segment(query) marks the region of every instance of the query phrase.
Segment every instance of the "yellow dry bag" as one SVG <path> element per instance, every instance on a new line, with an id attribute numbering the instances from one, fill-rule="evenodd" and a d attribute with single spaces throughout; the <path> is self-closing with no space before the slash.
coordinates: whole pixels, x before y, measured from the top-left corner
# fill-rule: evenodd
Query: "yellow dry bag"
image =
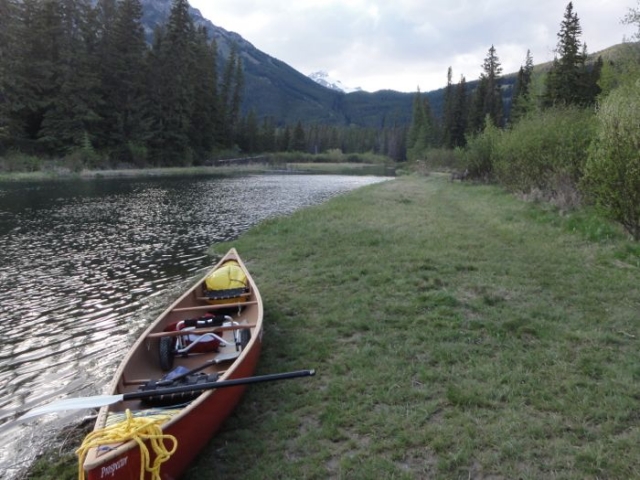
<path id="1" fill-rule="evenodd" d="M 247 286 L 247 277 L 242 269 L 236 261 L 230 260 L 206 277 L 205 282 L 205 286 L 208 291 L 206 295 L 210 298 L 209 303 L 231 303 L 239 299 L 238 295 L 246 290 Z"/>

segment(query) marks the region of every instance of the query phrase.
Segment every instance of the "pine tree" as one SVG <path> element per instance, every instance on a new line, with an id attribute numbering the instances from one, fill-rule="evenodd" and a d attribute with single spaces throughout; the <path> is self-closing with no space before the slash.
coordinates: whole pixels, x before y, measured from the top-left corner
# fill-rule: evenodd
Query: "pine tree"
<path id="1" fill-rule="evenodd" d="M 533 73 L 533 60 L 529 49 L 527 51 L 525 61 L 525 65 L 520 67 L 516 81 L 512 97 L 512 104 L 510 118 L 511 123 L 515 123 L 529 110 L 531 105 L 530 90 Z"/>
<path id="2" fill-rule="evenodd" d="M 306 152 L 306 138 L 304 129 L 301 122 L 298 121 L 292 135 L 291 139 L 291 143 L 290 150 L 296 152 Z"/>
<path id="3" fill-rule="evenodd" d="M 222 80 L 220 96 L 220 108 L 221 118 L 223 122 L 222 128 L 224 144 L 229 147 L 233 145 L 236 132 L 237 123 L 239 119 L 241 103 L 241 94 L 244 87 L 244 80 L 243 76 L 242 63 L 238 55 L 238 47 L 233 43 L 225 67 Z"/>
<path id="4" fill-rule="evenodd" d="M 14 45 L 15 62 L 12 66 L 12 83 L 9 93 L 9 112 L 12 135 L 20 149 L 35 153 L 40 150 L 36 142 L 40 132 L 45 114 L 50 108 L 60 86 L 59 81 L 61 77 L 58 66 L 60 59 L 59 46 L 63 43 L 59 8 L 55 2 L 42 3 L 37 0 L 24 0 L 19 11 L 16 35 L 21 41 Z"/>
<path id="5" fill-rule="evenodd" d="M 192 115 L 195 98 L 194 89 L 190 72 L 194 62 L 194 25 L 188 11 L 189 6 L 187 0 L 174 0 L 166 27 L 163 32 L 158 32 L 160 36 L 154 43 L 153 62 L 150 78 L 154 116 L 151 144 L 153 156 L 160 163 L 166 165 L 190 165 L 193 160 L 193 153 L 190 146 L 190 137 L 192 126 Z"/>
<path id="6" fill-rule="evenodd" d="M 453 124 L 454 94 L 454 88 L 452 82 L 452 68 L 450 66 L 447 72 L 447 84 L 445 88 L 444 97 L 443 117 L 442 126 L 443 137 L 442 140 L 443 145 L 447 148 L 452 148 L 453 144 L 452 137 Z"/>
<path id="7" fill-rule="evenodd" d="M 14 72 L 17 59 L 15 49 L 17 42 L 15 32 L 16 26 L 18 22 L 18 6 L 14 0 L 0 0 L 0 155 L 10 144 L 12 135 L 11 130 L 10 113 L 11 89 L 15 82 Z"/>
<path id="8" fill-rule="evenodd" d="M 561 105 L 584 105 L 592 103 L 595 99 L 593 93 L 597 88 L 597 79 L 586 64 L 587 55 L 586 46 L 582 45 L 580 38 L 582 30 L 578 16 L 574 11 L 572 1 L 567 5 L 558 38 L 558 44 L 556 50 L 556 57 L 553 62 L 552 68 L 547 77 L 544 106 Z"/>
<path id="9" fill-rule="evenodd" d="M 414 97 L 413 104 L 412 122 L 411 122 L 407 137 L 408 155 L 411 160 L 416 159 L 424 153 L 425 145 L 422 135 L 425 129 L 426 118 L 421 93 L 419 89 L 418 90 Z"/>
<path id="10" fill-rule="evenodd" d="M 98 87 L 98 77 L 93 67 L 91 50 L 95 45 L 95 32 L 89 27 L 90 7 L 88 0 L 62 0 L 52 3 L 50 12 L 55 23 L 51 25 L 56 32 L 55 37 L 60 43 L 55 47 L 53 89 L 48 100 L 48 107 L 44 113 L 40 130 L 38 134 L 38 142 L 43 145 L 48 153 L 62 154 L 77 149 L 86 151 L 91 150 L 90 133 L 98 119 L 96 110 L 100 101 Z"/>
<path id="11" fill-rule="evenodd" d="M 217 85 L 218 81 L 217 68 L 217 46 L 215 41 L 209 42 L 206 30 L 203 26 L 197 32 L 195 46 L 195 63 L 192 68 L 191 76 L 194 87 L 194 95 L 197 100 L 193 106 L 191 135 L 190 133 L 191 144 L 195 151 L 198 161 L 211 154 L 216 147 L 217 139 L 221 135 L 216 131 L 219 127 L 218 119 L 219 113 L 219 106 Z"/>
<path id="12" fill-rule="evenodd" d="M 467 91 L 466 80 L 464 76 L 462 76 L 455 90 L 453 104 L 453 109 L 450 136 L 451 148 L 466 146 L 466 136 L 468 116 Z"/>
<path id="13" fill-rule="evenodd" d="M 267 152 L 275 152 L 277 149 L 277 145 L 276 126 L 273 118 L 269 117 L 263 119 L 259 134 L 261 139 L 260 143 L 262 147 L 262 151 Z"/>
<path id="14" fill-rule="evenodd" d="M 260 138 L 257 117 L 255 112 L 252 108 L 244 119 L 241 121 L 242 127 L 239 132 L 238 144 L 243 151 L 249 153 L 255 153 L 261 151 Z"/>
<path id="15" fill-rule="evenodd" d="M 474 92 L 470 111 L 469 124 L 472 133 L 476 134 L 484 130 L 486 117 L 489 116 L 493 124 L 497 126 L 502 126 L 503 122 L 503 106 L 500 82 L 500 76 L 502 68 L 496 53 L 495 47 L 492 44 L 482 66 L 484 71 L 481 74 L 478 86 Z"/>
<path id="16" fill-rule="evenodd" d="M 500 83 L 500 75 L 502 72 L 502 68 L 496 53 L 495 47 L 492 45 L 484 62 L 483 67 L 483 74 L 487 80 L 487 91 L 485 92 L 484 109 L 484 113 L 488 114 L 495 126 L 501 126 L 503 123 L 503 108 L 502 95 Z"/>
<path id="17" fill-rule="evenodd" d="M 471 96 L 469 112 L 468 125 L 469 130 L 472 135 L 478 134 L 484 130 L 485 115 L 484 100 L 486 98 L 487 86 L 487 78 L 481 77 L 476 87 Z"/>
<path id="18" fill-rule="evenodd" d="M 101 78 L 102 107 L 100 111 L 102 119 L 100 135 L 101 145 L 114 149 L 114 156 L 121 161 L 132 161 L 130 149 L 130 145 L 142 145 L 146 141 L 148 126 L 148 99 L 146 91 L 146 66 L 145 59 L 147 50 L 142 23 L 142 7 L 139 0 L 124 0 L 116 7 L 114 0 L 102 0 L 97 4 L 100 34 L 98 52 L 100 61 L 98 66 Z"/>
<path id="19" fill-rule="evenodd" d="M 437 147 L 440 143 L 440 136 L 437 123 L 432 111 L 428 98 L 422 95 L 419 90 L 414 97 L 413 108 L 412 122 L 407 135 L 408 154 L 411 159 L 416 159 L 424 156 L 429 148 Z M 356 151 L 364 151 L 360 149 Z"/>
<path id="20" fill-rule="evenodd" d="M 291 151 L 291 128 L 287 125 L 281 132 L 278 136 L 278 150 L 283 152 L 287 151 Z"/>

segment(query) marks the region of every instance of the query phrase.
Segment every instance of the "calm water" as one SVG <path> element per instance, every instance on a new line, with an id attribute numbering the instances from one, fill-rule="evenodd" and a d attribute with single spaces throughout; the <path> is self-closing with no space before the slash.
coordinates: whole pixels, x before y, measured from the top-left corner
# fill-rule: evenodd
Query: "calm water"
<path id="1" fill-rule="evenodd" d="M 43 418 L 9 429 L 6 424 L 29 409 L 63 396 L 82 396 L 102 393 L 123 354 L 136 337 L 194 276 L 213 264 L 205 252 L 211 244 L 232 239 L 264 219 L 287 214 L 303 207 L 319 203 L 337 194 L 386 179 L 373 177 L 268 175 L 228 179 L 188 177 L 134 180 L 128 179 L 18 184 L 0 184 L 0 323 L 3 333 L 0 345 L 0 477 L 8 478 L 30 461 L 47 436 L 58 431 L 66 424 L 78 421 L 86 412 L 68 412 Z"/>

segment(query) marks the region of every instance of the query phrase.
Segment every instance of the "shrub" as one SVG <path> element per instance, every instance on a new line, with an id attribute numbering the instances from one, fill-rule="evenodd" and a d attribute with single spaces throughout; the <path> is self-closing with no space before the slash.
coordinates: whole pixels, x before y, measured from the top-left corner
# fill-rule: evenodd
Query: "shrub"
<path id="1" fill-rule="evenodd" d="M 4 157 L 0 158 L 0 171 L 11 172 L 34 172 L 42 169 L 42 160 L 35 156 L 22 153 L 18 151 L 9 151 Z"/>
<path id="2" fill-rule="evenodd" d="M 444 148 L 431 148 L 426 151 L 424 163 L 425 161 L 426 168 L 430 170 L 441 169 L 449 170 L 454 169 L 463 169 L 462 160 L 456 150 Z"/>
<path id="3" fill-rule="evenodd" d="M 473 178 L 489 181 L 493 178 L 495 150 L 498 141 L 502 133 L 493 123 L 487 114 L 486 123 L 486 127 L 482 133 L 474 137 L 468 138 L 465 153 L 465 162 L 469 171 L 469 175 Z"/>
<path id="4" fill-rule="evenodd" d="M 640 240 L 640 128 L 640 83 L 621 86 L 602 101 L 597 115 L 598 127 L 597 136 L 589 153 L 583 184 L 584 188 L 603 209 L 615 220 L 621 223 L 636 240 Z"/>
<path id="5" fill-rule="evenodd" d="M 533 191 L 541 192 L 547 200 L 555 201 L 561 208 L 574 206 L 580 202 L 577 185 L 582 177 L 590 144 L 595 134 L 595 119 L 592 111 L 575 107 L 559 107 L 529 113 L 500 137 L 494 150 L 494 166 L 497 179 L 510 190 L 527 194 Z"/>

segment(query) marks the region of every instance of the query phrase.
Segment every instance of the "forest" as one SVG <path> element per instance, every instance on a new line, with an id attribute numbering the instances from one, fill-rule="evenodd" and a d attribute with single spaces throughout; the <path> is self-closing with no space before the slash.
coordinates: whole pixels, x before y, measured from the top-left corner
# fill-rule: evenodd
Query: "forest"
<path id="1" fill-rule="evenodd" d="M 243 63 L 233 46 L 226 60 L 220 56 L 215 42 L 204 28 L 195 28 L 187 0 L 174 0 L 168 22 L 155 29 L 150 45 L 141 22 L 143 11 L 139 0 L 100 0 L 93 6 L 90 0 L 0 0 L 0 155 L 5 155 L 4 169 L 39 169 L 43 159 L 61 159 L 75 170 L 125 167 L 189 166 L 210 163 L 212 158 L 281 151 L 323 151 L 330 149 L 352 152 L 383 151 L 398 160 L 403 159 L 406 125 L 380 129 L 346 126 L 304 125 L 304 118 L 291 125 L 282 124 L 269 117 L 261 118 L 251 109 L 241 112 L 244 88 Z"/>
<path id="2" fill-rule="evenodd" d="M 26 1 L 0 0 L 0 149 L 5 152 L 11 150 L 42 157 L 70 157 L 87 168 L 103 167 L 106 163 L 162 166 L 187 165 L 206 157 L 215 147 L 224 148 L 233 144 L 235 131 L 239 121 L 240 96 L 242 91 L 242 66 L 233 52 L 219 73 L 216 47 L 203 30 L 195 28 L 188 12 L 188 1 L 175 1 L 168 22 L 154 32 L 152 46 L 147 45 L 141 20 L 142 8 L 138 0 L 100 0 L 94 8 L 87 0 Z"/>

